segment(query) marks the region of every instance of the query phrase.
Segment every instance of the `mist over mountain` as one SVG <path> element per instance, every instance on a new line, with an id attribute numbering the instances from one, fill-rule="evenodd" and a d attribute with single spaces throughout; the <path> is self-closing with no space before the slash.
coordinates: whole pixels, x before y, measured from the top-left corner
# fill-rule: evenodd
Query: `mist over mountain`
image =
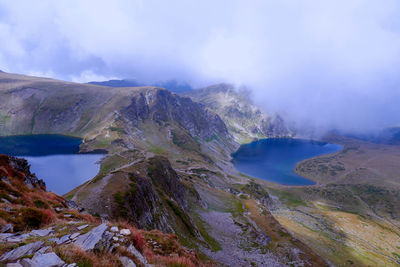
<path id="1" fill-rule="evenodd" d="M 175 80 L 161 81 L 154 83 L 151 84 L 141 83 L 135 80 L 123 79 L 122 80 L 112 79 L 113 80 L 103 81 L 93 81 L 88 83 L 90 84 L 113 87 L 133 87 L 150 85 L 152 86 L 164 88 L 170 91 L 177 93 L 181 93 L 189 91 L 194 89 L 187 83 L 183 82 L 179 82 Z"/>
<path id="2" fill-rule="evenodd" d="M 400 99 L 398 70 L 400 66 L 400 30 L 398 19 L 400 4 L 396 0 L 380 1 L 298 1 L 294 3 L 289 1 L 218 1 L 186 2 L 174 0 L 166 2 L 150 1 L 58 1 L 47 1 L 36 3 L 28 1 L 0 1 L 0 40 L 0 68 L 8 72 L 44 76 L 82 82 L 107 80 L 128 77 L 149 84 L 170 80 L 185 81 L 198 88 L 222 82 L 244 85 L 251 89 L 254 101 L 268 113 L 277 113 L 308 131 L 319 132 L 334 128 L 350 132 L 366 132 L 400 123 L 400 107 L 397 103 Z"/>

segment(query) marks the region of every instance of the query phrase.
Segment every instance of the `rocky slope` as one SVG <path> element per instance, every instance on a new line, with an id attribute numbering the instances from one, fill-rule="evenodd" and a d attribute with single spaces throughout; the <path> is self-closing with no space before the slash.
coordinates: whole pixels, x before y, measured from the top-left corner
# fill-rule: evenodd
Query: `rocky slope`
<path id="1" fill-rule="evenodd" d="M 176 236 L 163 233 L 157 230 L 149 231 L 140 230 L 125 222 L 106 222 L 100 223 L 100 219 L 92 216 L 77 208 L 76 204 L 52 193 L 46 192 L 44 182 L 31 173 L 25 160 L 4 155 L 0 155 L 0 216 L 0 264 L 8 264 L 5 266 L 36 266 L 45 267 L 50 266 L 151 266 L 200 266 L 204 265 L 195 253 L 182 247 L 177 241 Z"/>
<path id="2" fill-rule="evenodd" d="M 196 90 L 183 93 L 194 100 L 201 103 L 219 115 L 224 121 L 237 142 L 244 143 L 256 139 L 272 137 L 283 137 L 292 136 L 293 132 L 288 129 L 288 127 L 279 115 L 273 115 L 273 116 L 266 114 L 259 108 L 254 105 L 249 97 L 249 92 L 245 90 L 239 90 L 228 84 L 219 84 Z"/>

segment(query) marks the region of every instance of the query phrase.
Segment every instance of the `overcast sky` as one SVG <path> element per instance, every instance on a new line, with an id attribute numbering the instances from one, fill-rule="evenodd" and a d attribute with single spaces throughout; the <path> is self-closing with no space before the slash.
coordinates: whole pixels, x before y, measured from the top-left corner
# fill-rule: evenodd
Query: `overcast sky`
<path id="1" fill-rule="evenodd" d="M 269 113 L 278 112 L 299 125 L 307 125 L 320 129 L 337 128 L 345 130 L 366 130 L 400 123 L 400 1 L 396 0 L 290 0 L 238 1 L 208 0 L 196 1 L 186 0 L 100 1 L 64 0 L 38 1 L 0 0 L 0 69 L 9 72 L 37 75 L 82 82 L 115 78 L 132 78 L 147 82 L 171 79 L 187 81 L 195 86 L 201 86 L 219 82 L 228 82 L 249 87 L 252 91 L 254 99 Z"/>

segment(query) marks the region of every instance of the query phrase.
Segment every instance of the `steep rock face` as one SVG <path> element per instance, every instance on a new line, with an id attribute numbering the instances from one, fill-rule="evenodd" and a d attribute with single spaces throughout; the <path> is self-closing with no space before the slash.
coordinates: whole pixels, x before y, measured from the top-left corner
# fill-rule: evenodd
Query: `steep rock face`
<path id="1" fill-rule="evenodd" d="M 172 198 L 173 198 L 184 207 L 187 207 L 187 202 L 184 197 L 184 191 L 185 189 L 180 180 L 181 180 L 178 175 L 172 167 L 168 159 L 164 157 L 160 156 L 153 157 L 149 161 L 150 165 L 148 169 L 148 174 L 151 178 L 154 184 L 158 187 L 165 191 L 166 194 Z"/>
<path id="2" fill-rule="evenodd" d="M 127 119 L 133 122 L 136 127 L 139 121 L 144 121 L 150 119 L 156 122 L 165 122 L 172 121 L 176 122 L 190 133 L 194 137 L 199 137 L 203 139 L 208 139 L 216 135 L 228 137 L 229 135 L 226 125 L 224 123 L 218 115 L 204 108 L 201 104 L 193 102 L 191 99 L 177 96 L 163 89 L 156 88 L 142 92 L 137 96 L 133 97 L 129 106 L 123 109 L 123 113 Z"/>
<path id="3" fill-rule="evenodd" d="M 122 198 L 119 203 L 119 207 L 116 211 L 113 216 L 118 217 L 124 217 L 133 222 L 140 228 L 149 228 L 168 229 L 168 228 L 163 221 L 159 221 L 155 219 L 156 215 L 159 211 L 159 207 L 158 204 L 160 200 L 153 188 L 151 181 L 148 177 L 132 174 L 131 175 L 132 185 L 133 189 L 121 193 Z"/>
<path id="4" fill-rule="evenodd" d="M 220 84 L 200 89 L 186 92 L 185 95 L 201 103 L 219 115 L 227 125 L 230 132 L 238 142 L 247 142 L 255 138 L 278 137 L 291 136 L 292 132 L 288 128 L 283 119 L 278 115 L 268 115 L 254 105 L 248 96 L 250 92 L 236 90 L 233 86 L 226 84 Z"/>

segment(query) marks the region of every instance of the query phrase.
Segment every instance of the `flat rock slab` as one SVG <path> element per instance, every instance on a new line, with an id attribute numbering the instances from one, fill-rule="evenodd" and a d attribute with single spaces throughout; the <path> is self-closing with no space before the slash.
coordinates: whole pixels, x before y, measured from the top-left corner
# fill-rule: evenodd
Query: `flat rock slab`
<path id="1" fill-rule="evenodd" d="M 66 263 L 60 259 L 54 252 L 50 252 L 50 253 L 41 254 L 39 253 L 35 254 L 33 258 L 31 259 L 26 258 L 21 260 L 21 264 L 25 267 L 53 267 L 62 266 Z"/>
<path id="2" fill-rule="evenodd" d="M 44 242 L 40 241 L 37 241 L 14 249 L 4 254 L 0 259 L 0 261 L 13 261 L 18 259 L 24 256 L 25 255 L 33 254 L 43 246 Z"/>
<path id="3" fill-rule="evenodd" d="M 70 236 L 71 241 L 72 240 L 79 236 L 81 234 L 78 232 L 74 233 Z"/>
<path id="4" fill-rule="evenodd" d="M 143 265 L 148 266 L 148 263 L 145 257 L 132 245 L 130 245 L 127 250 L 138 260 L 143 264 Z"/>
<path id="5" fill-rule="evenodd" d="M 120 256 L 119 258 L 124 267 L 136 267 L 135 263 L 129 258 L 124 256 Z"/>
<path id="6" fill-rule="evenodd" d="M 70 240 L 70 235 L 68 234 L 66 235 L 65 235 L 55 242 L 59 245 L 60 244 L 62 244 Z"/>
<path id="7" fill-rule="evenodd" d="M 89 224 L 84 224 L 86 225 L 82 225 L 76 228 L 79 230 L 81 230 L 89 226 L 87 225 Z"/>
<path id="8" fill-rule="evenodd" d="M 107 230 L 108 226 L 104 223 L 100 225 L 92 229 L 92 230 L 85 234 L 78 237 L 74 243 L 76 245 L 80 247 L 85 251 L 94 249 L 95 245 L 101 240 L 104 233 Z"/>
<path id="9" fill-rule="evenodd" d="M 47 236 L 54 231 L 52 230 L 54 229 L 48 228 L 50 229 L 35 230 L 31 231 L 31 235 L 35 236 L 39 236 L 42 237 Z"/>
<path id="10" fill-rule="evenodd" d="M 11 237 L 15 235 L 16 234 L 10 233 L 1 233 L 0 236 L 0 241 L 4 241 Z"/>

